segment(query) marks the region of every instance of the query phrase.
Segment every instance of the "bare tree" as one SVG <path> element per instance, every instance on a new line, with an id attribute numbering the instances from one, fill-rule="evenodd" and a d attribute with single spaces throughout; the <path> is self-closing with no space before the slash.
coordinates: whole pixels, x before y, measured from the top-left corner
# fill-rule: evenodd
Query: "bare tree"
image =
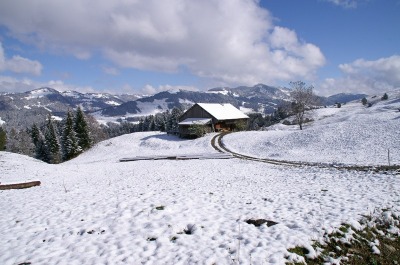
<path id="1" fill-rule="evenodd" d="M 302 81 L 298 81 L 294 82 L 290 82 L 290 83 L 292 89 L 291 94 L 293 101 L 291 105 L 291 109 L 295 116 L 301 131 L 303 128 L 305 111 L 311 108 L 316 102 L 316 97 L 313 91 L 313 85 L 307 86 L 306 87 L 306 83 Z"/>

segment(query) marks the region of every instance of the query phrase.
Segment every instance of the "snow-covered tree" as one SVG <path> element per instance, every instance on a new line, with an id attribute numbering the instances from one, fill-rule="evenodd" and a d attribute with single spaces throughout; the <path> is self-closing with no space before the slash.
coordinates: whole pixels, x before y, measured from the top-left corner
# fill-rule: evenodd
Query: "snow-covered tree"
<path id="1" fill-rule="evenodd" d="M 35 122 L 32 126 L 32 127 L 30 131 L 31 136 L 33 144 L 36 146 L 39 140 L 40 132 L 40 130 L 36 124 Z"/>
<path id="2" fill-rule="evenodd" d="M 32 126 L 31 133 L 32 141 L 33 141 L 35 148 L 35 158 L 36 158 L 45 162 L 49 163 L 50 159 L 49 154 L 44 135 L 43 134 L 39 127 L 35 124 Z"/>
<path id="3" fill-rule="evenodd" d="M 78 145 L 76 134 L 74 130 L 73 115 L 71 111 L 67 111 L 67 116 L 64 121 L 62 140 L 62 151 L 63 159 L 64 161 L 69 160 L 75 157 L 81 152 L 81 148 Z"/>
<path id="4" fill-rule="evenodd" d="M 173 108 L 169 117 L 167 121 L 167 131 L 175 132 L 179 130 L 178 129 L 179 118 L 183 113 L 184 112 L 180 109 L 178 108 Z"/>
<path id="5" fill-rule="evenodd" d="M 80 107 L 79 106 L 76 112 L 74 123 L 74 131 L 75 131 L 78 144 L 82 151 L 89 149 L 92 145 L 93 141 L 92 141 L 89 129 L 89 127 L 84 114 Z"/>
<path id="6" fill-rule="evenodd" d="M 59 142 L 59 138 L 52 118 L 50 114 L 49 113 L 47 120 L 45 135 L 45 140 L 48 150 L 49 158 L 49 162 L 52 163 L 60 163 L 61 161 L 61 147 Z"/>

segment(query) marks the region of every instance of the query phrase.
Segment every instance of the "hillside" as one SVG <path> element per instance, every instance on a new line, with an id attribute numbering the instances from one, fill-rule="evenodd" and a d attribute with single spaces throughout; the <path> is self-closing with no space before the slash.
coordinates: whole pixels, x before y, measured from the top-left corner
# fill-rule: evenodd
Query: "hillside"
<path id="1" fill-rule="evenodd" d="M 296 125 L 287 126 L 280 124 L 267 128 L 267 131 L 261 131 L 245 132 L 229 135 L 224 138 L 228 147 L 234 151 L 253 156 L 281 160 L 320 162 L 337 164 L 388 165 L 388 148 L 390 155 L 391 163 L 400 164 L 400 91 L 388 93 L 389 99 L 385 101 L 381 101 L 380 97 L 374 96 L 366 98 L 374 105 L 370 107 L 363 106 L 359 100 L 344 105 L 340 108 L 322 108 L 309 113 L 308 117 L 316 120 L 305 125 L 305 129 L 301 132 Z"/>
<path id="2" fill-rule="evenodd" d="M 284 264 L 288 248 L 300 245 L 312 250 L 310 240 L 321 238 L 325 232 L 332 232 L 344 222 L 357 226 L 361 215 L 371 214 L 375 209 L 390 208 L 399 214 L 400 179 L 397 175 L 305 167 L 287 167 L 237 159 L 215 160 L 173 160 L 118 162 L 119 158 L 142 155 L 211 153 L 216 152 L 209 144 L 214 133 L 195 140 L 184 140 L 161 133 L 146 132 L 130 134 L 104 141 L 75 159 L 59 165 L 49 165 L 24 156 L 0 151 L 1 183 L 40 179 L 42 186 L 28 189 L 0 191 L 0 254 L 0 264 L 10 265 L 26 262 L 37 264 L 230 264 L 240 261 L 241 264 Z M 240 151 L 255 155 L 277 145 L 274 153 L 285 147 L 278 158 L 332 161 L 331 149 L 336 154 L 342 154 L 337 162 L 351 163 L 353 157 L 361 157 L 358 163 L 378 163 L 382 160 L 370 161 L 364 145 L 376 148 L 383 144 L 392 143 L 393 159 L 398 158 L 398 124 L 399 112 L 395 112 L 400 100 L 377 102 L 370 108 L 360 107 L 358 103 L 347 104 L 340 109 L 322 109 L 316 113 L 316 121 L 300 132 L 295 127 L 279 125 L 274 131 L 237 133 L 224 137 L 225 144 L 231 148 L 241 147 Z M 277 225 L 256 227 L 245 221 L 254 217 L 274 221 Z M 299 145 L 288 140 L 291 135 L 304 142 L 326 143 L 320 151 L 312 144 Z M 352 133 L 364 140 L 357 142 L 355 137 L 336 147 L 340 142 Z M 363 125 L 366 121 L 372 128 L 365 135 Z M 343 133 L 334 138 L 338 131 L 328 132 L 337 128 Z M 387 123 L 384 131 L 377 129 Z"/>

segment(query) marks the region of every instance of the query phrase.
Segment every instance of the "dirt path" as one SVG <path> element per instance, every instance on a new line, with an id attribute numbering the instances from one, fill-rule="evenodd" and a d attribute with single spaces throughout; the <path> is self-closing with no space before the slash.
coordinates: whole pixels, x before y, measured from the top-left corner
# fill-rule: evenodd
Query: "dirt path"
<path id="1" fill-rule="evenodd" d="M 335 168 L 341 170 L 350 170 L 363 171 L 386 172 L 396 174 L 400 174 L 400 165 L 386 166 L 381 166 L 383 165 L 375 166 L 361 166 L 355 165 L 353 166 L 339 165 L 327 163 L 318 163 L 308 162 L 294 161 L 278 160 L 263 158 L 258 158 L 237 153 L 230 150 L 222 143 L 222 138 L 229 133 L 221 133 L 214 136 L 211 141 L 213 148 L 220 152 L 230 153 L 236 158 L 265 163 L 284 166 L 294 166 L 298 167 L 309 166 L 323 168 Z"/>

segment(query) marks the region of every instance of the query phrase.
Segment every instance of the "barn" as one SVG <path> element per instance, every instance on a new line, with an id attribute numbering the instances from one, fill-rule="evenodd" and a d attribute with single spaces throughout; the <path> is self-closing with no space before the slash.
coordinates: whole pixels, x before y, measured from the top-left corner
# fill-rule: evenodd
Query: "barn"
<path id="1" fill-rule="evenodd" d="M 196 103 L 183 114 L 179 119 L 178 128 L 179 126 L 179 135 L 182 137 L 188 137 L 193 136 L 193 132 L 191 129 L 194 125 L 203 127 L 205 132 L 232 131 L 236 129 L 240 123 L 245 123 L 249 117 L 236 108 L 230 104 L 206 103 Z"/>

